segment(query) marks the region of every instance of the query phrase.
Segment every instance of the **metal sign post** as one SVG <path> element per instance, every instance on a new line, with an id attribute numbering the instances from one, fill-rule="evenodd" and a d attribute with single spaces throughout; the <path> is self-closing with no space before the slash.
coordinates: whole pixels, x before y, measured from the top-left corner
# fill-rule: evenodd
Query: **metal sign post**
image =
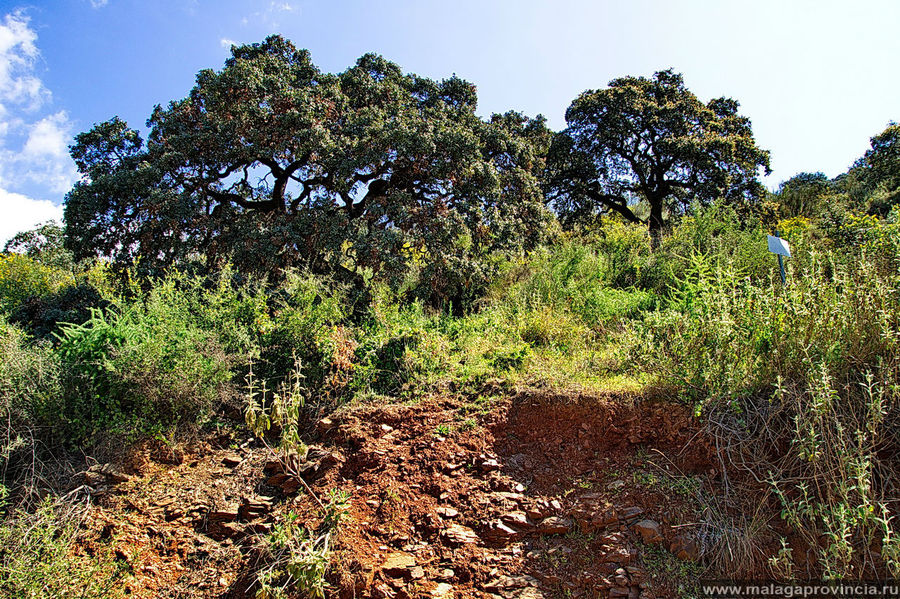
<path id="1" fill-rule="evenodd" d="M 767 234 L 768 248 L 769 251 L 777 255 L 779 264 L 782 283 L 786 284 L 786 279 L 783 260 L 783 257 L 790 257 L 790 247 L 787 241 L 779 237 L 779 233 L 776 229 L 775 236 Z"/>

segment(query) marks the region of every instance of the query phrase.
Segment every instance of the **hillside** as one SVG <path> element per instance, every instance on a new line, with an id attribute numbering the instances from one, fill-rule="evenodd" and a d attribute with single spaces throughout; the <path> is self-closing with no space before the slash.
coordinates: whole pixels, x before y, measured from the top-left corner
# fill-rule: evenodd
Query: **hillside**
<path id="1" fill-rule="evenodd" d="M 871 218 L 848 219 L 835 231 L 793 220 L 785 286 L 758 230 L 717 207 L 683 220 L 654 251 L 645 230 L 614 223 L 593 234 L 565 237 L 503 270 L 478 306 L 459 316 L 373 285 L 365 310 L 351 310 L 354 287 L 297 271 L 277 285 L 235 277 L 233 270 L 202 277 L 174 272 L 144 288 L 123 285 L 103 265 L 72 274 L 37 257 L 7 255 L 0 264 L 7 297 L 2 379 L 8 423 L 1 589 L 7 594 L 167 597 L 693 597 L 701 580 L 727 576 L 849 577 L 891 575 L 897 566 L 893 522 L 897 309 L 895 224 Z"/>
<path id="2" fill-rule="evenodd" d="M 75 136 L 69 150 L 78 178 L 65 195 L 64 218 L 14 235 L 0 257 L 0 597 L 409 598 L 684 598 L 708 596 L 703 580 L 834 581 L 900 578 L 900 531 L 897 527 L 900 432 L 900 125 L 890 123 L 844 174 L 800 173 L 770 191 L 762 183 L 771 163 L 736 99 L 699 99 L 673 69 L 617 78 L 572 99 L 561 131 L 516 110 L 481 116 L 476 86 L 455 75 L 440 80 L 417 75 L 371 52 L 341 72 L 325 72 L 287 38 L 272 34 L 257 44 L 231 44 L 222 68 L 200 70 L 188 95 L 152 109 L 144 133 L 115 116 Z M 18 12 L 7 20 L 22 39 L 20 67 L 32 68 L 34 35 Z"/>
<path id="3" fill-rule="evenodd" d="M 524 393 L 513 397 L 497 395 L 475 425 L 461 426 L 467 405 L 435 396 L 408 406 L 360 407 L 323 420 L 305 459 L 291 453 L 282 460 L 255 440 L 227 435 L 175 449 L 151 443 L 135 450 L 127 463 L 88 468 L 75 495 L 94 504 L 74 551 L 87 553 L 108 550 L 133 573 L 125 583 L 131 596 L 254 597 L 261 573 L 313 562 L 298 544 L 278 544 L 301 528 L 321 531 L 322 513 L 318 502 L 341 492 L 346 499 L 343 515 L 330 540 L 329 595 L 344 597 L 527 597 L 594 596 L 607 589 L 611 597 L 665 597 L 696 583 L 701 539 L 715 523 L 698 507 L 700 498 L 721 492 L 712 450 L 698 439 L 697 425 L 683 408 L 623 398 Z"/>

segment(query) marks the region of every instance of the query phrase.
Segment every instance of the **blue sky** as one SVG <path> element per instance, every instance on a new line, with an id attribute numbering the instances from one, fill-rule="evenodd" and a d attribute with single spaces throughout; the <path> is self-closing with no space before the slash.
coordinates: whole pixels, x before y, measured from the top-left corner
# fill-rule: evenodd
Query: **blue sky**
<path id="1" fill-rule="evenodd" d="M 221 68 L 231 43 L 258 42 L 271 33 L 280 33 L 311 51 L 314 62 L 325 71 L 342 71 L 364 52 L 377 51 L 409 71 L 439 79 L 454 73 L 478 85 L 480 114 L 516 109 L 532 115 L 542 112 L 555 130 L 564 127 L 564 111 L 579 92 L 605 86 L 613 77 L 648 74 L 671 67 L 683 73 L 688 87 L 704 100 L 723 95 L 737 99 L 752 122 L 759 145 L 772 151 L 773 174 L 766 182 L 771 187 L 801 171 L 821 171 L 832 177 L 844 171 L 868 148 L 869 138 L 900 117 L 900 80 L 897 69 L 900 50 L 900 1 L 721 0 L 541 1 L 481 0 L 432 1 L 204 0 L 0 0 L 0 244 L 16 232 L 61 213 L 60 203 L 77 176 L 66 149 L 73 135 L 117 114 L 141 129 L 155 104 L 186 96 L 200 68 Z"/>

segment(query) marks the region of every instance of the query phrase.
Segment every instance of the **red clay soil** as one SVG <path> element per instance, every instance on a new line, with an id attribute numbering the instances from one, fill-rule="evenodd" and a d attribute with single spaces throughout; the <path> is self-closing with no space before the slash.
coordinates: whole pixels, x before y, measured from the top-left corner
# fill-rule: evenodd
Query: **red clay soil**
<path id="1" fill-rule="evenodd" d="M 253 440 L 224 438 L 193 446 L 182 454 L 147 445 L 139 449 L 128 465 L 94 468 L 84 475 L 96 507 L 78 550 L 88 552 L 110 550 L 130 567 L 127 592 L 133 597 L 254 597 L 257 590 L 255 573 L 261 564 L 259 540 L 290 511 L 312 529 L 322 521 L 320 508 L 301 483 L 305 481 L 319 498 L 339 489 L 350 494 L 349 508 L 334 539 L 328 596 L 347 598 L 441 598 L 670 597 L 703 570 L 696 564 L 699 494 L 715 492 L 717 477 L 713 455 L 688 412 L 681 407 L 613 398 L 527 395 L 497 401 L 479 420 L 468 420 L 461 400 L 434 397 L 415 404 L 348 409 L 322 423 L 308 459 L 275 462 L 273 453 Z"/>

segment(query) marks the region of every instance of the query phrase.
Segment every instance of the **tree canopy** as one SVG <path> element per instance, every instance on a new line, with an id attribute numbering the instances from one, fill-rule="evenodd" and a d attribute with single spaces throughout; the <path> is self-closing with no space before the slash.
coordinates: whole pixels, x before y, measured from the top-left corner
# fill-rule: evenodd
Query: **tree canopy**
<path id="1" fill-rule="evenodd" d="M 864 198 L 868 211 L 875 213 L 886 214 L 894 206 L 900 203 L 900 124 L 890 123 L 885 130 L 871 138 L 871 147 L 851 170 L 861 190 L 856 193 Z"/>
<path id="2" fill-rule="evenodd" d="M 23 254 L 45 265 L 68 270 L 72 268 L 72 253 L 65 249 L 64 228 L 54 220 L 39 224 L 32 229 L 18 233 L 5 244 L 3 251 L 7 253 Z"/>
<path id="3" fill-rule="evenodd" d="M 800 173 L 781 183 L 778 190 L 774 195 L 774 199 L 780 206 L 780 217 L 793 217 L 800 216 L 808 218 L 816 217 L 822 214 L 834 200 L 835 189 L 832 181 L 824 174 L 820 172 L 814 173 Z"/>
<path id="4" fill-rule="evenodd" d="M 147 142 L 117 117 L 77 136 L 71 153 L 83 177 L 67 196 L 65 212 L 67 240 L 77 259 L 100 254 L 126 265 L 139 258 L 141 267 L 151 271 L 196 258 L 211 264 L 232 260 L 242 271 L 269 272 L 297 265 L 326 273 L 366 267 L 380 277 L 397 281 L 414 268 L 426 269 L 434 294 L 475 284 L 484 276 L 478 257 L 497 252 L 518 252 L 540 241 L 548 220 L 538 180 L 550 134 L 543 120 L 509 112 L 486 121 L 476 116 L 476 87 L 455 76 L 439 81 L 404 73 L 396 64 L 370 53 L 341 74 L 322 73 L 311 61 L 309 54 L 277 35 L 261 43 L 234 47 L 222 71 L 202 70 L 189 96 L 152 111 Z"/>
<path id="5" fill-rule="evenodd" d="M 738 102 L 728 98 L 716 98 L 705 104 L 686 88 L 680 74 L 667 70 L 658 72 L 652 78 L 628 77 L 614 79 L 606 89 L 586 91 L 576 98 L 566 112 L 567 128 L 555 136 L 550 151 L 545 189 L 565 224 L 594 219 L 608 213 L 616 213 L 630 222 L 647 222 L 653 238 L 657 239 L 667 212 L 674 215 L 688 212 L 695 201 L 704 204 L 718 198 L 749 203 L 763 196 L 764 190 L 757 178 L 759 168 L 769 173 L 769 153 L 756 146 L 749 119 L 738 114 Z M 645 217 L 636 206 L 642 203 L 649 209 Z"/>

